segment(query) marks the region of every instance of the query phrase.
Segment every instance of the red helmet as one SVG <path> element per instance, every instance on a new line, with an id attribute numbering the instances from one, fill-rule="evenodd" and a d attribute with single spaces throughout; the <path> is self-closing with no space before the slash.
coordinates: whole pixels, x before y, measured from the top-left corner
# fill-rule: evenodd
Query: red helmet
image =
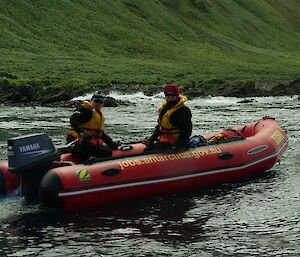
<path id="1" fill-rule="evenodd" d="M 179 96 L 180 92 L 180 88 L 178 84 L 167 84 L 164 89 L 164 93 L 172 92 L 176 93 L 177 96 Z"/>

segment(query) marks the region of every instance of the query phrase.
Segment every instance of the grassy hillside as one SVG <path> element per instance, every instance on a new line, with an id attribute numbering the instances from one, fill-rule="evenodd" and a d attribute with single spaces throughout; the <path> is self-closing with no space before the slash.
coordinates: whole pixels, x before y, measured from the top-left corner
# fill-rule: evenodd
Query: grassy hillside
<path id="1" fill-rule="evenodd" d="M 34 79 L 42 81 L 42 85 L 56 84 L 84 84 L 131 83 L 162 84 L 171 81 L 190 83 L 212 78 L 234 80 L 238 79 L 265 80 L 281 80 L 294 79 L 300 76 L 300 2 L 296 0 L 143 0 L 101 0 L 97 1 L 83 0 L 20 0 L 16 1 L 0 0 L 0 77 L 13 77 L 8 80 L 26 81 Z"/>

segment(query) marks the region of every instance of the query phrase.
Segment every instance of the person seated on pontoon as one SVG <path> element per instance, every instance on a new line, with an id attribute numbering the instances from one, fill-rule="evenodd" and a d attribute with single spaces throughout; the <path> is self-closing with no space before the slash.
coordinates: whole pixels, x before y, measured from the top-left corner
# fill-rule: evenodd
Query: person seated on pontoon
<path id="1" fill-rule="evenodd" d="M 118 149 L 118 144 L 111 139 L 104 131 L 104 115 L 102 110 L 104 103 L 104 98 L 100 92 L 101 91 L 96 91 L 92 96 L 91 100 L 87 101 L 83 101 L 81 105 L 75 109 L 74 113 L 70 116 L 70 123 L 71 127 L 68 132 L 67 139 L 67 143 L 72 145 L 71 150 L 72 153 L 77 155 L 83 159 L 87 159 L 93 156 L 99 158 L 104 157 L 108 157 L 112 156 L 112 150 Z"/>
<path id="2" fill-rule="evenodd" d="M 158 114 L 158 123 L 154 130 L 152 136 L 143 140 L 142 143 L 146 145 L 146 150 L 155 150 L 162 151 L 171 149 L 180 151 L 188 149 L 189 141 L 192 131 L 192 116 L 190 108 L 184 104 L 188 97 L 180 95 L 180 86 L 177 84 L 167 84 L 164 88 L 165 101 L 159 109 Z"/>

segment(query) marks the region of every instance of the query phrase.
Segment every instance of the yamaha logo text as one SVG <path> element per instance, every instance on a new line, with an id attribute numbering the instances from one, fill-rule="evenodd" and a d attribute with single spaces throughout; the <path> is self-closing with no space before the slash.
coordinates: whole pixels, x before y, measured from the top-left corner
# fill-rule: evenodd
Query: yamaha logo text
<path id="1" fill-rule="evenodd" d="M 39 143 L 34 143 L 36 144 L 31 144 L 23 146 L 20 146 L 19 149 L 21 153 L 32 151 L 35 151 L 40 149 L 40 147 Z"/>

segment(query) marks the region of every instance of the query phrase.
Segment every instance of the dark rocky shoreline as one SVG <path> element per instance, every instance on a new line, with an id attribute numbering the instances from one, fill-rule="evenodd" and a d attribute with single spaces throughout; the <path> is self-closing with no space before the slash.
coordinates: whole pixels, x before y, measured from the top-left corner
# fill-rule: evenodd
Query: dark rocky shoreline
<path id="1" fill-rule="evenodd" d="M 218 79 L 203 81 L 202 83 L 189 86 L 186 90 L 186 95 L 191 97 L 206 96 L 214 96 L 237 97 L 242 98 L 249 97 L 272 96 L 283 96 L 300 95 L 300 77 L 299 79 L 290 81 L 255 82 L 253 81 L 232 81 L 216 80 Z"/>
<path id="2" fill-rule="evenodd" d="M 237 97 L 242 98 L 262 96 L 285 96 L 300 95 L 300 77 L 299 79 L 288 81 L 267 81 L 263 82 L 245 81 L 229 81 L 216 79 L 212 79 L 198 82 L 192 82 L 186 85 L 182 86 L 182 94 L 186 95 L 190 98 L 199 97 L 216 96 Z M 2 106 L 44 106 L 53 107 L 57 106 L 62 107 L 75 107 L 82 101 L 71 101 L 74 97 L 93 92 L 96 88 L 90 88 L 86 86 L 82 87 L 65 88 L 63 87 L 56 87 L 49 90 L 48 88 L 36 88 L 25 86 L 18 86 L 17 88 L 7 85 L 6 86 L 0 85 L 0 98 Z M 153 95 L 161 92 L 163 86 L 155 85 L 150 85 L 134 84 L 130 85 L 120 84 L 115 84 L 99 88 L 105 94 L 113 90 L 126 93 L 132 93 L 141 91 L 148 95 Z M 105 106 L 110 107 L 115 107 L 121 105 L 126 105 L 133 104 L 128 102 L 114 99 L 111 97 L 105 97 Z M 241 102 L 248 100 L 241 100 Z"/>
<path id="3" fill-rule="evenodd" d="M 53 107 L 59 107 L 74 108 L 80 105 L 82 101 L 83 100 L 73 100 L 67 99 L 69 100 L 64 100 L 51 102 L 45 103 L 39 101 L 23 102 L 9 102 L 11 101 L 3 102 L 3 100 L 0 106 L 10 106 L 25 107 L 34 106 Z M 118 100 L 111 97 L 104 97 L 104 106 L 109 107 L 116 107 L 122 105 L 124 106 L 128 105 L 132 105 L 132 103 L 125 101 Z"/>

